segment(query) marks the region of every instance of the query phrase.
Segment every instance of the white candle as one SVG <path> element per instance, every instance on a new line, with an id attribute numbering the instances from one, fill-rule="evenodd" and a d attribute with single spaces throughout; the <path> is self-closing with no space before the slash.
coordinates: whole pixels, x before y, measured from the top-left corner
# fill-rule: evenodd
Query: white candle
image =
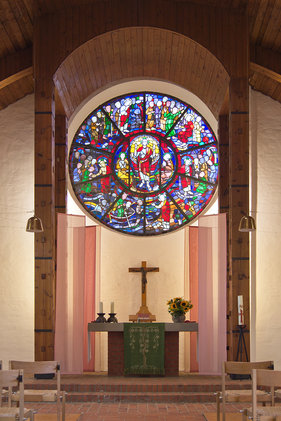
<path id="1" fill-rule="evenodd" d="M 243 297 L 244 296 L 240 295 L 238 297 L 238 325 L 244 325 L 244 316 L 243 301 Z"/>
<path id="2" fill-rule="evenodd" d="M 99 313 L 103 313 L 103 302 L 99 302 Z"/>
<path id="3" fill-rule="evenodd" d="M 114 313 L 114 302 L 111 302 L 111 313 Z"/>

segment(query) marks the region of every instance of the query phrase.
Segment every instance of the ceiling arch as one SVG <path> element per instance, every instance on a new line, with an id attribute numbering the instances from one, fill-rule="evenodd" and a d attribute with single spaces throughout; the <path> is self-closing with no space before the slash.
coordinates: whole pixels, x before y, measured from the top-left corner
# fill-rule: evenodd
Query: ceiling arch
<path id="1" fill-rule="evenodd" d="M 222 64 L 206 49 L 192 40 L 180 34 L 164 29 L 144 27 L 131 27 L 108 32 L 85 43 L 69 55 L 59 67 L 54 76 L 54 82 L 68 118 L 70 118 L 78 106 L 96 91 L 117 83 L 128 80 L 148 78 L 172 82 L 188 90 L 199 97 L 208 107 L 217 119 L 226 94 L 229 82 L 229 76 Z"/>

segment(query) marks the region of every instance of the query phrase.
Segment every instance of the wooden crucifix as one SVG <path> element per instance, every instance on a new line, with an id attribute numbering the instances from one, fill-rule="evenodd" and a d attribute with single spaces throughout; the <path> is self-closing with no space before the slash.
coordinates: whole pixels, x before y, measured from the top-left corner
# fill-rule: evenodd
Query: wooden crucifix
<path id="1" fill-rule="evenodd" d="M 156 319 L 155 315 L 152 315 L 148 309 L 146 302 L 146 293 L 147 277 L 147 273 L 150 272 L 159 272 L 159 267 L 147 267 L 145 261 L 142 261 L 142 266 L 139 268 L 129 268 L 129 272 L 140 272 L 141 274 L 141 306 L 139 310 L 136 314 L 137 315 L 130 315 L 128 320 L 132 321 L 151 322 L 156 320 Z"/>

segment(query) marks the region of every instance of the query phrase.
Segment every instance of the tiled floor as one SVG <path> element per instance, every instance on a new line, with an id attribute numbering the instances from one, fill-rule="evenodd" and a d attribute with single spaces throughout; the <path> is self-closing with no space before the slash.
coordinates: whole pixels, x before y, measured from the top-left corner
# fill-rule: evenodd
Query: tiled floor
<path id="1" fill-rule="evenodd" d="M 207 403 L 209 404 L 199 403 L 190 404 L 184 403 L 123 403 L 67 403 L 67 413 L 81 413 L 80 421 L 169 421 L 173 420 L 180 421 L 205 421 L 203 413 L 216 411 L 215 404 Z M 26 407 L 35 409 L 40 413 L 55 413 L 56 409 L 55 405 L 51 404 L 25 404 Z M 227 412 L 239 412 L 240 409 L 247 407 L 247 404 L 227 404 Z"/>

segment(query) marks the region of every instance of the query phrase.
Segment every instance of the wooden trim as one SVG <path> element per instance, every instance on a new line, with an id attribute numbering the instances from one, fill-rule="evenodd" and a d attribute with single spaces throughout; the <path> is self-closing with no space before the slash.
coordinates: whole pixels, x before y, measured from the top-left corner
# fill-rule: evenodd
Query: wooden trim
<path id="1" fill-rule="evenodd" d="M 27 49 L 23 50 L 5 57 L 1 58 L 0 65 L 0 83 L 2 83 L 6 80 L 5 86 L 13 82 L 13 79 L 9 79 L 15 77 L 17 80 L 28 75 L 32 75 L 33 70 L 32 67 L 32 47 Z"/>
<path id="2" fill-rule="evenodd" d="M 256 64 L 264 69 L 271 71 L 276 74 L 281 74 L 281 55 L 279 52 L 270 50 L 271 49 L 260 47 L 262 46 L 255 45 L 251 44 L 253 45 L 250 45 L 250 68 L 254 67 Z"/>
<path id="3" fill-rule="evenodd" d="M 2 89 L 19 80 L 27 76 L 29 76 L 33 74 L 33 68 L 31 67 L 29 67 L 12 75 L 0 81 L 0 89 Z"/>
<path id="4" fill-rule="evenodd" d="M 251 70 L 260 74 L 278 82 L 279 83 L 281 83 L 281 74 L 279 74 L 271 70 L 256 63 L 251 62 L 250 65 L 250 70 Z M 280 55 L 280 59 L 281 61 L 281 57 Z"/>

